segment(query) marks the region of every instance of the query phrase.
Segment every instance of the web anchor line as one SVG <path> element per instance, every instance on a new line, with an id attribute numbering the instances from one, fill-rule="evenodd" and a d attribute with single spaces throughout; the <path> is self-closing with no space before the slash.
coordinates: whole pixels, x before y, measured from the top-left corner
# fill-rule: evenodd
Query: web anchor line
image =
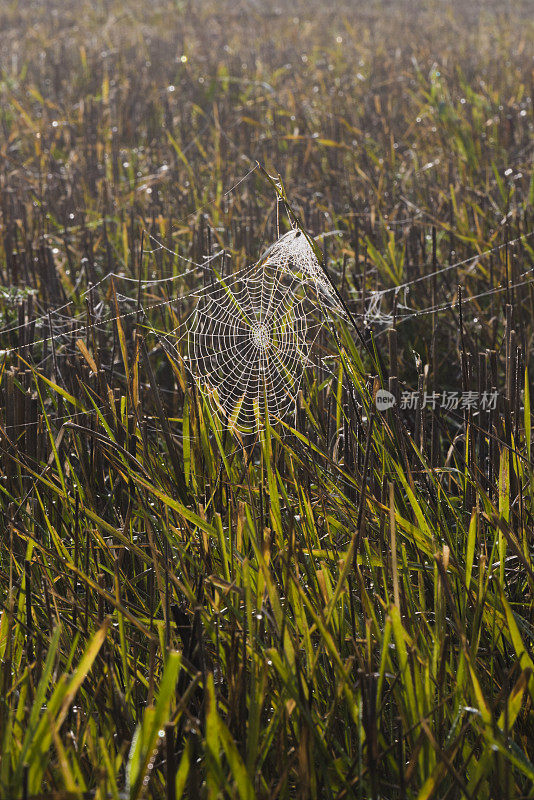
<path id="1" fill-rule="evenodd" d="M 158 249 L 164 248 L 181 260 L 194 265 L 193 269 L 179 275 L 167 278 L 140 282 L 144 286 L 154 285 L 183 278 L 199 269 L 205 269 L 211 261 L 221 256 L 224 251 L 220 251 L 206 259 L 203 264 L 199 264 L 166 247 L 147 231 L 143 230 L 142 234 L 147 236 L 158 244 Z M 26 322 L 0 329 L 0 335 L 17 331 L 33 325 L 39 324 L 48 320 L 49 316 L 59 316 L 61 312 L 74 305 L 75 301 L 71 300 L 55 308 L 47 309 L 46 313 Z M 80 297 L 83 298 L 112 278 L 133 282 L 139 285 L 139 279 L 110 271 L 97 282 L 89 285 L 87 289 L 81 293 Z M 228 189 L 223 193 L 222 197 L 226 197 L 232 193 L 258 169 L 258 165 L 254 164 L 248 172 L 240 178 Z M 178 219 L 176 223 L 184 222 L 215 203 L 215 199 L 205 203 L 194 211 Z M 85 315 L 85 311 L 71 317 L 64 315 L 66 320 L 75 320 Z M 7 349 L 1 350 L 0 352 L 7 352 Z M 45 239 L 50 234 L 44 234 Z M 54 337 L 50 336 L 49 341 Z M 11 350 L 16 351 L 17 347 Z"/>
<path id="2" fill-rule="evenodd" d="M 406 305 L 406 295 L 410 286 L 459 266 L 478 261 L 485 256 L 529 237 L 532 231 L 465 260 L 382 291 L 368 293 L 368 306 L 363 315 L 353 313 L 330 277 L 313 241 L 297 224 L 270 246 L 254 265 L 225 277 L 217 273 L 215 263 L 224 253 L 222 249 L 198 263 L 173 251 L 146 230 L 142 232 L 159 247 L 153 250 L 141 248 L 143 253 L 153 253 L 163 249 L 193 267 L 178 275 L 144 280 L 119 273 L 110 272 L 82 293 L 81 298 L 94 293 L 109 280 L 120 280 L 138 285 L 138 296 L 117 295 L 121 304 L 137 303 L 136 309 L 102 319 L 105 302 L 104 298 L 94 305 L 95 317 L 89 327 L 99 331 L 116 321 L 135 315 L 139 323 L 142 314 L 147 330 L 159 334 L 148 321 L 148 311 L 190 301 L 197 303 L 191 315 L 164 338 L 168 346 L 170 336 L 185 328 L 175 339 L 176 346 L 185 341 L 187 354 L 181 358 L 218 418 L 224 419 L 226 425 L 245 432 L 258 430 L 265 418 L 280 420 L 295 412 L 298 393 L 304 370 L 313 364 L 312 353 L 318 333 L 324 322 L 334 313 L 349 320 L 366 350 L 385 374 L 371 331 L 370 340 L 362 334 L 356 319 L 361 317 L 368 323 L 391 323 L 393 316 L 381 312 L 381 298 L 392 292 L 405 292 L 404 304 L 397 307 L 412 313 L 394 315 L 398 322 L 422 315 L 453 309 L 455 302 L 415 310 Z M 24 347 L 46 343 L 67 336 L 67 345 L 61 345 L 61 355 L 72 351 L 76 334 L 86 333 L 88 322 L 78 327 L 72 324 L 86 314 L 70 317 L 62 312 L 74 302 L 70 301 L 47 315 L 4 329 L 0 334 L 13 332 L 48 320 L 50 335 L 32 342 L 0 351 L 0 358 L 18 352 Z M 200 269 L 211 274 L 211 285 L 148 305 L 141 304 L 141 289 L 163 285 L 197 273 Z M 464 299 L 463 304 L 528 283 L 524 281 L 492 289 Z M 227 194 L 231 192 L 256 170 L 254 166 Z M 62 320 L 53 332 L 51 322 L 53 317 Z M 158 297 L 157 293 L 146 292 L 146 297 Z"/>
<path id="3" fill-rule="evenodd" d="M 388 324 L 392 319 L 392 315 L 383 315 L 379 312 L 374 313 L 380 303 L 381 298 L 391 293 L 398 293 L 402 290 L 406 291 L 410 286 L 450 270 L 481 259 L 504 248 L 515 244 L 534 235 L 534 231 L 530 231 L 515 238 L 461 261 L 445 266 L 440 269 L 387 289 L 367 293 L 369 300 L 369 309 L 365 315 L 349 312 L 352 317 L 364 318 L 369 322 Z M 72 300 L 64 304 L 28 321 L 0 329 L 0 335 L 17 332 L 31 326 L 39 326 L 44 323 L 48 323 L 49 315 L 52 319 L 61 318 L 65 326 L 84 317 L 86 312 L 71 316 L 60 313 L 74 304 Z M 205 263 L 199 264 L 168 248 L 151 234 L 145 232 L 153 241 L 173 255 L 194 265 L 192 269 L 178 275 L 162 279 L 142 280 L 140 285 L 147 287 L 175 281 L 193 274 L 199 269 L 209 269 L 212 260 L 219 258 L 225 251 L 219 251 L 206 259 Z M 81 293 L 80 297 L 86 297 L 110 279 L 122 280 L 139 285 L 139 279 L 114 272 L 109 272 L 96 283 L 91 285 Z M 430 306 L 406 315 L 397 315 L 397 321 L 419 314 L 430 313 L 435 309 Z M 53 334 L 30 343 L 31 345 L 47 343 L 62 333 L 56 330 Z M 230 193 L 248 177 L 255 168 L 224 194 Z M 327 274 L 330 293 L 334 295 L 337 289 Z M 0 353 L 5 354 L 16 352 L 18 347 L 0 349 Z M 115 321 L 115 316 L 102 321 L 101 325 Z M 354 293 L 351 299 L 357 299 L 361 293 Z M 85 329 L 85 325 L 73 332 L 77 333 Z M 185 299 L 194 292 L 180 296 Z M 71 335 L 71 331 L 66 330 L 64 335 Z M 137 298 L 130 298 L 134 303 Z"/>

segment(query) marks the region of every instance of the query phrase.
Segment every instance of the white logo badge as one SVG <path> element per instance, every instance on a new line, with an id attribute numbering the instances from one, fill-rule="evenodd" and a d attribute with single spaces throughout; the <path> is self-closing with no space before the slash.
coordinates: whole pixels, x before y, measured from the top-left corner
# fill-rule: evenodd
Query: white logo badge
<path id="1" fill-rule="evenodd" d="M 376 394 L 375 402 L 376 406 L 379 411 L 384 411 L 392 407 L 396 402 L 395 396 L 387 390 L 383 389 L 379 389 Z"/>

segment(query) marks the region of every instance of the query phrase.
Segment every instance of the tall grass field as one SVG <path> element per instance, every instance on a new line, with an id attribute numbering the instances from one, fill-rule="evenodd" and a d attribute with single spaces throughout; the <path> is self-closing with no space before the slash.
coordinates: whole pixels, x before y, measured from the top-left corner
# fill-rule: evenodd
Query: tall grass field
<path id="1" fill-rule="evenodd" d="M 534 797 L 534 475 L 532 420 L 534 361 L 534 9 L 531 1 L 391 0 L 264 0 L 3 0 L 0 11 L 0 800 L 223 800 L 526 800 Z"/>

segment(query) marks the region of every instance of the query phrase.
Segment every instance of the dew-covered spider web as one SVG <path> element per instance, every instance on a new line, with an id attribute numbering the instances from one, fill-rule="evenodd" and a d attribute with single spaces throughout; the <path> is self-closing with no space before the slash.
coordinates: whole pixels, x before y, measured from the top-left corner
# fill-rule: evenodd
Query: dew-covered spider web
<path id="1" fill-rule="evenodd" d="M 311 365 L 311 351 L 322 323 L 300 279 L 270 262 L 261 261 L 253 267 L 233 276 L 223 277 L 215 273 L 206 287 L 197 293 L 197 306 L 186 323 L 187 365 L 201 391 L 209 400 L 214 411 L 225 419 L 229 426 L 243 432 L 253 432 L 263 427 L 267 415 L 272 422 L 283 419 L 295 411 L 299 388 L 305 368 Z"/>
<path id="2" fill-rule="evenodd" d="M 282 420 L 295 412 L 300 383 L 306 367 L 312 365 L 312 348 L 325 319 L 332 310 L 344 313 L 326 274 L 322 268 L 306 235 L 298 229 L 291 229 L 274 243 L 252 267 L 230 276 L 223 276 L 212 270 L 203 289 L 196 293 L 196 307 L 186 322 L 184 336 L 187 340 L 186 364 L 201 391 L 217 414 L 222 416 L 229 426 L 243 432 L 252 432 L 263 428 L 266 416 L 272 421 Z"/>

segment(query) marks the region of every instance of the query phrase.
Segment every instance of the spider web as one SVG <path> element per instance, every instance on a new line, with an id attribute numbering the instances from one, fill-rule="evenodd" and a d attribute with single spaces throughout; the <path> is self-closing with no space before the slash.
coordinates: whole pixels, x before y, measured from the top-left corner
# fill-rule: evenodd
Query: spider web
<path id="1" fill-rule="evenodd" d="M 264 261 L 241 273 L 227 278 L 214 275 L 212 283 L 199 292 L 197 305 L 187 324 L 187 365 L 201 391 L 209 400 L 213 409 L 225 418 L 229 426 L 246 433 L 262 429 L 266 415 L 273 421 L 282 419 L 294 410 L 304 369 L 311 364 L 310 353 L 321 323 L 313 317 L 311 304 L 299 280 Z"/>

